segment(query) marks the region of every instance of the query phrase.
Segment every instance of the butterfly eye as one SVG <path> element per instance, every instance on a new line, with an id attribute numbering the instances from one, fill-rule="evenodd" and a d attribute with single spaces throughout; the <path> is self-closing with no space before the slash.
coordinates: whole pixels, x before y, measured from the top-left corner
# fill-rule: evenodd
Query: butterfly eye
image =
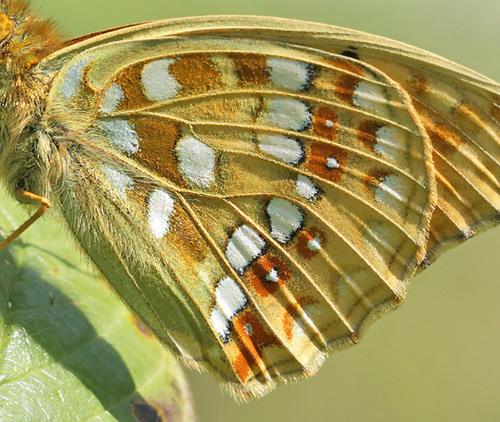
<path id="1" fill-rule="evenodd" d="M 14 26 L 14 24 L 11 18 L 4 14 L 0 14 L 0 41 L 3 41 L 11 32 Z"/>

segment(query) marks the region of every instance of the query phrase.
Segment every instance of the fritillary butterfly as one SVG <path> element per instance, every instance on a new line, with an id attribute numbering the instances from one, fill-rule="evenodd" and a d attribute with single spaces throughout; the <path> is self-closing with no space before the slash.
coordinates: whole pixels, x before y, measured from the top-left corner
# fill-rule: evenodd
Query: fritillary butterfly
<path id="1" fill-rule="evenodd" d="M 500 207 L 500 84 L 423 50 L 360 32 L 319 24 L 264 17 L 205 17 L 152 22 L 110 30 L 63 42 L 50 24 L 33 16 L 25 2 L 4 0 L 0 4 L 0 68 L 2 109 L 0 151 L 2 181 L 21 203 L 41 205 L 38 212 L 0 246 L 5 247 L 51 206 L 115 290 L 157 337 L 190 367 L 210 370 L 231 393 L 242 399 L 263 395 L 278 384 L 312 375 L 331 350 L 358 342 L 361 331 L 382 313 L 398 306 L 404 299 L 410 278 L 451 246 L 498 222 Z"/>

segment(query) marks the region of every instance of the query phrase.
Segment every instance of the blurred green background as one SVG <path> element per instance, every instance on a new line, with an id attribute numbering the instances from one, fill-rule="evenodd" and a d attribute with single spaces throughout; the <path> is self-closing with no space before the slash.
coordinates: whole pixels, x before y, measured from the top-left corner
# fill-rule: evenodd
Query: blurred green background
<path id="1" fill-rule="evenodd" d="M 264 398 L 245 405 L 237 405 L 230 396 L 222 393 L 213 379 L 207 374 L 188 373 L 200 422 L 343 421 L 499 421 L 500 415 L 500 229 L 494 229 L 447 253 L 413 281 L 407 300 L 399 310 L 386 316 L 372 326 L 358 346 L 330 357 L 318 374 L 309 380 L 279 388 Z M 221 0 L 65 0 L 38 0 L 33 2 L 41 15 L 51 16 L 60 23 L 60 28 L 70 37 L 129 23 L 174 17 L 209 14 L 257 14 L 298 18 L 349 27 L 389 37 L 424 48 L 465 65 L 494 79 L 500 80 L 500 0 L 259 0 L 226 2 Z"/>

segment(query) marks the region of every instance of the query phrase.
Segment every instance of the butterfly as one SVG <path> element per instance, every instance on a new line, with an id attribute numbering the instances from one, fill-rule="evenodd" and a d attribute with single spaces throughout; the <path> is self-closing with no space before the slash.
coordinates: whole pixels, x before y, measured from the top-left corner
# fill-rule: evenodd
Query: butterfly
<path id="1" fill-rule="evenodd" d="M 1 179 L 20 203 L 40 206 L 38 211 L 0 245 L 2 249 L 48 210 L 62 221 L 119 296 L 160 341 L 190 367 L 211 372 L 238 400 L 261 396 L 280 384 L 313 375 L 331 351 L 357 343 L 363 330 L 380 315 L 402 304 L 410 279 L 448 248 L 497 223 L 500 205 L 499 132 L 500 116 L 500 84 L 431 53 L 390 40 L 334 26 L 275 18 L 226 16 L 180 19 L 137 24 L 63 41 L 50 22 L 34 17 L 26 2 L 0 1 L 0 96 L 2 103 L 0 151 Z"/>

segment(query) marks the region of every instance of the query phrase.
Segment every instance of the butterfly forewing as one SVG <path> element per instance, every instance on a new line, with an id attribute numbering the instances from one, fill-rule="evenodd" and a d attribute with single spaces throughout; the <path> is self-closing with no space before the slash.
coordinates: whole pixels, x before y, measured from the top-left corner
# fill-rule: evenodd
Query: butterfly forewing
<path id="1" fill-rule="evenodd" d="M 435 198 L 430 142 L 408 97 L 399 86 L 375 68 L 349 57 L 288 43 L 286 39 L 258 40 L 243 36 L 221 37 L 210 33 L 187 37 L 164 37 L 163 26 L 145 25 L 106 34 L 70 46 L 40 64 L 56 73 L 45 114 L 47 124 L 64 127 L 72 136 L 73 160 L 62 203 L 67 222 L 93 260 L 121 296 L 167 345 L 193 366 L 212 369 L 239 396 L 259 395 L 278 383 L 313 373 L 328 350 L 355 341 L 364 323 L 403 300 L 407 283 L 425 253 L 425 239 Z M 79 215 L 79 203 L 101 204 L 94 215 Z"/>

